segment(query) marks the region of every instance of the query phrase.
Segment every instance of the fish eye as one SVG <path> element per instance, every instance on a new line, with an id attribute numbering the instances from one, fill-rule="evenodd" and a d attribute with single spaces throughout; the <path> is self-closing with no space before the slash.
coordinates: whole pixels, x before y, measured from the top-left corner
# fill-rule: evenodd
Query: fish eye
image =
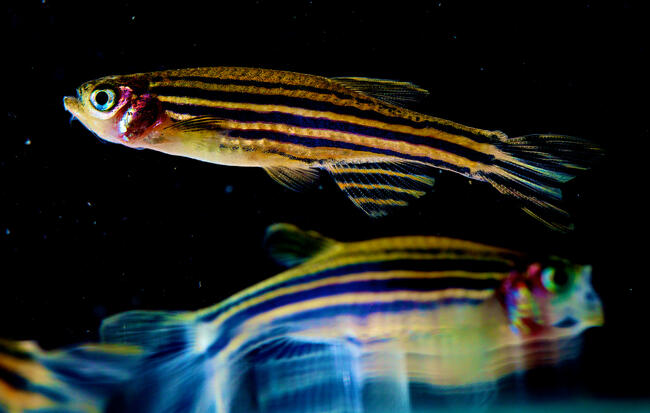
<path id="1" fill-rule="evenodd" d="M 550 292 L 555 293 L 560 291 L 566 287 L 569 283 L 569 273 L 564 269 L 551 267 L 547 267 L 542 270 L 541 275 L 541 280 L 544 287 Z"/>
<path id="2" fill-rule="evenodd" d="M 107 111 L 113 108 L 116 102 L 116 95 L 115 91 L 109 88 L 98 88 L 93 91 L 90 96 L 90 102 L 97 110 L 102 111 Z"/>

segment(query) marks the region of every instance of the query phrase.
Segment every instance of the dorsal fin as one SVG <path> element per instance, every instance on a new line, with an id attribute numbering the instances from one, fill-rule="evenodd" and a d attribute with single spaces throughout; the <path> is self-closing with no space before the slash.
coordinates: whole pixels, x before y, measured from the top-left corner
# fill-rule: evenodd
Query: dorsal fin
<path id="1" fill-rule="evenodd" d="M 296 191 L 299 191 L 305 189 L 313 184 L 319 178 L 319 173 L 318 169 L 308 168 L 270 167 L 265 167 L 264 169 L 272 179 L 289 189 Z"/>
<path id="2" fill-rule="evenodd" d="M 269 226 L 266 231 L 265 244 L 270 256 L 277 262 L 288 267 L 294 266 L 325 252 L 337 245 L 335 240 L 325 237 L 314 231 L 305 231 L 293 225 L 284 223 L 280 223 Z"/>
<path id="3" fill-rule="evenodd" d="M 428 91 L 419 87 L 413 83 L 389 80 L 359 77 L 337 77 L 332 79 L 348 88 L 394 105 L 401 106 L 416 103 L 421 101 L 429 95 Z"/>

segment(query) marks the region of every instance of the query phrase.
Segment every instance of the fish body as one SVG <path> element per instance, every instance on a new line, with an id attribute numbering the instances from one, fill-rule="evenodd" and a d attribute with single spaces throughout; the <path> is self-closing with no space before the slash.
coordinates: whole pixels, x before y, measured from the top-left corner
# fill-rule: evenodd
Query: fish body
<path id="1" fill-rule="evenodd" d="M 427 91 L 410 83 L 357 77 L 333 78 L 265 69 L 218 67 L 174 70 L 103 78 L 81 85 L 76 96 L 64 98 L 64 106 L 89 129 L 105 140 L 135 148 L 146 148 L 223 165 L 262 167 L 277 181 L 293 189 L 299 189 L 316 179 L 318 170 L 326 170 L 355 205 L 371 216 L 381 216 L 425 194 L 434 183 L 430 168 L 448 170 L 478 181 L 488 182 L 501 192 L 521 199 L 525 210 L 557 229 L 564 229 L 567 214 L 559 205 L 562 184 L 587 168 L 600 152 L 599 148 L 581 139 L 556 135 L 538 135 L 509 139 L 503 132 L 478 129 L 413 111 L 403 106 L 427 95 Z"/>
<path id="2" fill-rule="evenodd" d="M 243 291 L 214 306 L 194 312 L 131 311 L 105 319 L 101 331 L 103 344 L 78 347 L 54 354 L 17 345 L 0 347 L 0 403 L 20 411 L 36 412 L 54 408 L 77 412 L 343 412 L 428 411 L 432 409 L 484 407 L 504 377 L 540 365 L 553 365 L 578 355 L 577 338 L 585 329 L 603 324 L 602 306 L 590 283 L 590 268 L 555 258 L 536 260 L 511 250 L 440 237 L 398 237 L 343 243 L 281 223 L 269 229 L 268 244 L 272 255 L 292 268 Z M 7 399 L 19 392 L 23 399 Z"/>

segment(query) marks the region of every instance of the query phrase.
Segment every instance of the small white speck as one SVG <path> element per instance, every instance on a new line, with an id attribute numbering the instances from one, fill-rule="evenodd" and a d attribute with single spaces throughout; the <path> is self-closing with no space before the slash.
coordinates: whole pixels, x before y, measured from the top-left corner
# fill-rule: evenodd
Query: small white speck
<path id="1" fill-rule="evenodd" d="M 131 20 L 134 21 L 136 17 L 134 15 L 133 17 L 132 15 Z"/>
<path id="2" fill-rule="evenodd" d="M 25 140 L 24 144 L 27 145 L 31 145 L 31 143 L 32 143 L 30 139 L 29 138 Z"/>
<path id="3" fill-rule="evenodd" d="M 87 206 L 92 207 L 93 206 L 91 202 L 92 201 L 87 201 Z"/>

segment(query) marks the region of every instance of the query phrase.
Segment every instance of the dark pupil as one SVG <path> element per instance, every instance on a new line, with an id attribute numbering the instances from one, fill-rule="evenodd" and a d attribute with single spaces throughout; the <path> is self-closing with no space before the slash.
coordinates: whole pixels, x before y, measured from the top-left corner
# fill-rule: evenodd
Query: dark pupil
<path id="1" fill-rule="evenodd" d="M 105 92 L 101 91 L 96 94 L 95 99 L 96 103 L 101 106 L 105 105 L 108 102 L 109 98 L 108 94 Z"/>
<path id="2" fill-rule="evenodd" d="M 567 284 L 568 280 L 568 276 L 565 270 L 559 270 L 554 274 L 553 281 L 554 283 L 559 286 L 563 286 Z"/>

